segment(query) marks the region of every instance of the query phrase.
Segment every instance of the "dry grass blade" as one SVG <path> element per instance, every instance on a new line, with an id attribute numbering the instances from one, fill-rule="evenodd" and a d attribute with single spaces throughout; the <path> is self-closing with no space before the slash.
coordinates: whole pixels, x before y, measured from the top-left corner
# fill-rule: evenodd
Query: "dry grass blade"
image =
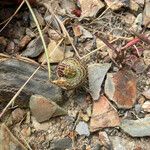
<path id="1" fill-rule="evenodd" d="M 9 24 L 12 19 L 17 13 L 23 5 L 24 3 L 24 1 L 22 1 L 22 2 L 19 6 L 11 17 L 6 20 L 6 24 L 4 25 L 0 31 L 1 33 L 5 28 L 8 24 Z M 3 24 L 5 22 L 4 20 Z M 2 24 L 2 23 L 1 22 L 1 24 Z"/>
<path id="2" fill-rule="evenodd" d="M 44 5 L 55 18 L 59 24 L 62 30 L 65 37 L 66 37 L 66 35 L 69 40 L 78 58 L 81 59 L 81 58 L 78 52 L 71 39 L 70 36 L 65 27 L 61 20 L 59 19 L 57 15 L 56 16 L 52 9 L 48 4 L 44 3 L 41 4 Z"/>
<path id="3" fill-rule="evenodd" d="M 87 54 L 80 58 L 83 59 L 84 59 L 91 55 L 95 53 L 107 45 L 104 44 L 100 47 L 99 47 L 96 49 Z M 112 43 L 118 40 L 120 38 L 116 38 L 118 39 L 115 39 L 109 42 Z"/>
<path id="4" fill-rule="evenodd" d="M 39 69 L 41 67 L 39 66 L 34 72 L 22 86 L 16 93 L 7 105 L 3 110 L 1 114 L 0 115 L 0 119 L 10 105 L 14 102 L 16 98 L 20 93 L 26 85 L 31 79 Z"/>
<path id="5" fill-rule="evenodd" d="M 27 1 L 29 0 L 24 0 L 26 3 L 31 13 L 37 27 L 40 37 L 42 41 L 43 46 L 45 51 L 46 58 L 48 67 L 48 75 L 50 80 L 51 72 L 50 65 L 49 56 L 46 45 L 45 41 L 43 37 L 42 30 L 41 32 L 40 26 L 36 17 L 33 11 L 29 2 Z"/>

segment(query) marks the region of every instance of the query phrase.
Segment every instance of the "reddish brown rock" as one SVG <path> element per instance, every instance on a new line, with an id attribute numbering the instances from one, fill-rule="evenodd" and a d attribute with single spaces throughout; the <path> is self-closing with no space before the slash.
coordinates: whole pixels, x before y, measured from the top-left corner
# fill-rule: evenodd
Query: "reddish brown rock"
<path id="1" fill-rule="evenodd" d="M 31 40 L 30 36 L 27 35 L 23 37 L 20 42 L 19 45 L 21 49 L 25 47 L 26 45 L 27 47 L 27 45 Z"/>
<path id="2" fill-rule="evenodd" d="M 12 116 L 13 122 L 17 123 L 23 120 L 23 119 L 25 115 L 25 111 L 19 108 L 17 108 L 12 112 Z"/>
<path id="3" fill-rule="evenodd" d="M 60 116 L 62 115 L 66 115 L 67 113 L 64 109 L 60 107 L 54 102 L 49 99 L 47 99 L 44 97 L 40 95 L 32 95 L 30 99 L 30 103 L 29 104 L 32 114 L 36 119 L 39 122 L 43 122 L 48 120 L 52 117 Z"/>
<path id="4" fill-rule="evenodd" d="M 107 78 L 105 84 L 105 92 L 108 97 L 113 101 L 114 101 L 119 108 L 124 108 L 128 109 L 133 107 L 133 106 L 136 101 L 136 76 L 131 71 L 126 69 L 123 69 L 116 73 L 111 73 L 107 74 Z"/>
<path id="5" fill-rule="evenodd" d="M 91 117 L 90 125 L 90 129 L 92 132 L 97 130 L 101 128 L 110 127 L 118 126 L 120 123 L 120 119 L 117 112 L 105 96 L 102 96 L 98 101 L 94 102 L 93 107 L 93 113 Z"/>

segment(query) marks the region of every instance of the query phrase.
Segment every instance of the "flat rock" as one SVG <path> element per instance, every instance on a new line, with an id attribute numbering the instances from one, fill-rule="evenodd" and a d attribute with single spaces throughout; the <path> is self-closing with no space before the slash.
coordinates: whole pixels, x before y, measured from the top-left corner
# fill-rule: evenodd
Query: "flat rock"
<path id="1" fill-rule="evenodd" d="M 61 116 L 61 115 L 65 115 L 68 113 L 65 110 L 60 107 L 54 102 L 49 99 L 49 100 L 44 97 L 40 95 L 32 95 L 30 99 L 30 101 L 29 106 L 33 116 L 35 117 L 38 122 L 43 122 L 48 120 L 52 117 Z"/>
<path id="2" fill-rule="evenodd" d="M 88 124 L 83 121 L 80 121 L 77 125 L 75 130 L 79 135 L 83 135 L 88 136 L 90 135 L 90 133 L 89 129 Z"/>
<path id="3" fill-rule="evenodd" d="M 39 56 L 44 50 L 44 48 L 40 37 L 38 37 L 36 38 L 30 42 L 27 46 L 26 51 L 25 49 L 22 53 L 22 56 L 29 57 L 33 58 Z M 47 36 L 45 35 L 44 34 L 44 39 L 46 43 L 47 45 L 49 41 L 49 40 Z"/>
<path id="4" fill-rule="evenodd" d="M 17 59 L 9 58 L 10 57 L 6 58 L 2 61 L 0 61 L 0 100 L 3 104 L 7 104 L 9 101 L 15 94 L 19 89 L 26 81 L 36 69 L 39 65 L 33 62 L 30 62 Z M 29 100 L 30 96 L 34 94 L 38 94 L 50 99 L 60 104 L 64 103 L 63 102 L 62 89 L 57 86 L 49 82 L 47 69 L 41 68 L 40 68 L 33 77 L 24 88 L 17 98 L 15 102 L 15 105 L 17 105 L 20 107 L 28 107 Z"/>
<path id="5" fill-rule="evenodd" d="M 88 17 L 95 17 L 98 12 L 99 11 L 104 8 L 105 4 L 104 6 L 104 3 L 98 0 L 79 0 L 80 5 L 81 7 L 82 13 L 81 14 L 81 18 Z"/>
<path id="6" fill-rule="evenodd" d="M 112 147 L 110 147 L 114 150 L 148 150 L 149 148 L 149 140 L 147 140 L 144 138 L 139 138 L 141 139 L 136 138 L 132 138 L 128 136 L 129 137 L 125 136 L 126 137 L 122 136 L 123 137 L 117 136 L 109 136 L 110 140 L 112 144 Z"/>
<path id="7" fill-rule="evenodd" d="M 120 123 L 120 119 L 116 110 L 112 106 L 108 100 L 105 96 L 102 96 L 98 101 L 94 102 L 93 107 L 93 113 L 91 117 L 90 124 L 90 129 L 91 131 L 95 131 L 101 128 L 110 127 L 114 127 L 119 125 Z"/>
<path id="8" fill-rule="evenodd" d="M 5 124 L 3 124 L 1 125 L 0 134 L 0 149 L 3 150 L 18 150 L 16 149 L 23 150 L 27 150 L 27 148 L 20 142 L 19 141 L 10 131 Z"/>
<path id="9" fill-rule="evenodd" d="M 72 144 L 72 140 L 70 138 L 66 137 L 64 138 L 52 141 L 50 144 L 50 146 L 49 150 L 62 150 L 71 149 Z"/>
<path id="10" fill-rule="evenodd" d="M 145 98 L 150 99 L 150 89 L 147 90 L 142 93 L 145 97 Z"/>
<path id="11" fill-rule="evenodd" d="M 150 117 L 145 117 L 147 118 L 143 118 L 138 120 L 128 120 L 126 119 L 122 120 L 121 124 L 120 125 L 121 129 L 125 132 L 129 134 L 130 136 L 135 137 L 141 137 L 150 136 Z"/>
<path id="12" fill-rule="evenodd" d="M 116 73 L 109 73 L 107 74 L 107 78 L 105 82 L 105 93 L 111 100 L 115 102 L 119 109 L 120 108 L 124 108 L 128 109 L 133 107 L 133 106 L 136 101 L 136 77 L 131 70 L 123 69 Z"/>
<path id="13" fill-rule="evenodd" d="M 107 72 L 111 66 L 112 65 L 107 63 L 103 64 L 101 64 L 95 63 L 97 64 L 92 64 L 88 66 L 88 73 L 89 85 L 90 93 L 91 95 L 94 100 L 98 100 L 99 98 L 100 93 L 101 89 L 101 86 L 103 82 L 105 76 Z"/>

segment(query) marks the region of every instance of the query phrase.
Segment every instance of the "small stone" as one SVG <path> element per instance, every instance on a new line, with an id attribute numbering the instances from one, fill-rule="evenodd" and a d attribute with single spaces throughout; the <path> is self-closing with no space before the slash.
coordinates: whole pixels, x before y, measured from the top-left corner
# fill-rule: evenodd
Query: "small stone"
<path id="1" fill-rule="evenodd" d="M 150 112 L 150 101 L 146 101 L 142 106 L 143 110 L 146 112 Z"/>
<path id="2" fill-rule="evenodd" d="M 110 148 L 111 144 L 110 140 L 106 132 L 102 131 L 99 132 L 99 137 L 100 145 L 104 146 L 105 147 Z"/>
<path id="3" fill-rule="evenodd" d="M 13 122 L 17 123 L 23 120 L 23 119 L 25 115 L 25 111 L 21 110 L 23 109 L 17 108 L 12 112 L 12 118 Z"/>
<path id="4" fill-rule="evenodd" d="M 52 117 L 61 116 L 61 115 L 65 115 L 67 114 L 65 110 L 64 110 L 60 107 L 54 102 L 50 100 L 49 100 L 44 97 L 40 95 L 32 95 L 30 99 L 30 103 L 29 104 L 31 111 L 33 115 L 39 123 L 40 122 L 46 121 L 48 120 Z"/>
<path id="5" fill-rule="evenodd" d="M 50 147 L 49 150 L 63 150 L 70 149 L 72 145 L 72 140 L 70 138 L 66 137 L 64 138 L 55 140 L 50 143 Z"/>
<path id="6" fill-rule="evenodd" d="M 106 3 L 109 8 L 110 6 L 110 10 L 111 9 L 114 11 L 121 9 L 123 7 L 127 7 L 128 5 L 128 0 L 105 0 Z"/>
<path id="7" fill-rule="evenodd" d="M 103 64 L 98 64 L 98 63 L 96 64 L 92 64 L 88 66 L 88 73 L 89 85 L 90 93 L 92 97 L 94 100 L 98 100 L 99 98 L 100 93 L 101 89 L 101 86 L 103 82 L 105 76 L 107 72 L 111 66 L 112 65 L 107 63 Z"/>
<path id="8" fill-rule="evenodd" d="M 150 89 L 147 90 L 142 93 L 145 97 L 145 98 L 150 99 Z"/>
<path id="9" fill-rule="evenodd" d="M 138 102 L 140 105 L 144 105 L 142 104 L 146 101 L 145 100 L 144 96 L 140 97 L 138 100 Z"/>
<path id="10" fill-rule="evenodd" d="M 120 123 L 120 119 L 117 112 L 105 96 L 102 96 L 98 101 L 94 102 L 93 107 L 93 113 L 91 117 L 90 125 L 90 129 L 91 131 L 95 131 L 101 128 L 110 127 L 114 127 L 119 125 Z"/>
<path id="11" fill-rule="evenodd" d="M 9 54 L 13 54 L 15 51 L 15 44 L 12 40 L 11 42 L 9 42 L 6 48 L 6 52 Z"/>
<path id="12" fill-rule="evenodd" d="M 133 12 L 137 12 L 139 8 L 139 7 L 138 3 L 133 0 L 130 0 L 129 6 L 130 8 Z"/>
<path id="13" fill-rule="evenodd" d="M 82 13 L 81 14 L 81 18 L 88 17 L 95 17 L 98 12 L 99 11 L 103 9 L 105 5 L 103 4 L 104 3 L 98 0 L 91 0 L 93 1 L 89 0 L 79 0 L 80 5 L 81 7 Z"/>
<path id="14" fill-rule="evenodd" d="M 49 28 L 48 33 L 49 36 L 52 40 L 57 41 L 61 40 L 61 38 L 62 38 L 60 34 L 54 30 L 50 29 Z"/>
<path id="15" fill-rule="evenodd" d="M 31 38 L 33 38 L 37 35 L 35 33 L 28 28 L 26 28 L 26 35 L 27 35 Z"/>
<path id="16" fill-rule="evenodd" d="M 139 14 L 138 14 L 132 26 L 132 29 L 138 32 L 140 32 L 142 30 L 143 18 L 143 14 L 141 13 Z"/>
<path id="17" fill-rule="evenodd" d="M 136 101 L 136 76 L 131 71 L 124 69 L 123 69 L 115 73 L 111 73 L 107 74 L 107 78 L 105 82 L 105 93 L 111 100 L 115 102 L 119 109 L 120 108 L 126 108 L 124 109 L 132 108 L 134 104 Z"/>
<path id="18" fill-rule="evenodd" d="M 7 44 L 6 40 L 2 35 L 0 38 L 0 53 L 4 52 L 5 48 Z"/>
<path id="19" fill-rule="evenodd" d="M 125 22 L 129 24 L 130 25 L 132 25 L 133 24 L 135 20 L 135 16 L 133 14 L 129 13 L 127 13 L 124 17 Z"/>
<path id="20" fill-rule="evenodd" d="M 31 135 L 31 128 L 28 126 L 24 127 L 21 131 L 21 135 L 27 138 L 28 137 Z"/>
<path id="21" fill-rule="evenodd" d="M 89 117 L 87 114 L 81 114 L 81 117 L 83 121 L 88 122 L 90 118 Z"/>
<path id="22" fill-rule="evenodd" d="M 24 36 L 21 40 L 19 44 L 20 48 L 22 49 L 29 43 L 31 39 L 30 36 L 26 35 L 27 36 Z"/>
<path id="23" fill-rule="evenodd" d="M 45 22 L 43 18 L 40 13 L 39 13 L 37 9 L 34 8 L 33 11 L 37 19 L 39 24 L 41 27 L 45 26 Z M 30 16 L 30 24 L 31 28 L 35 28 L 36 26 L 36 24 L 31 14 L 30 14 L 29 18 Z"/>
<path id="24" fill-rule="evenodd" d="M 36 119 L 36 118 L 32 116 L 31 118 L 32 124 L 35 130 L 38 131 L 48 131 L 48 130 L 50 126 L 49 122 L 45 122 L 39 123 Z"/>
<path id="25" fill-rule="evenodd" d="M 77 125 L 75 130 L 79 135 L 83 135 L 88 136 L 90 135 L 90 133 L 87 123 L 83 122 L 85 121 L 80 121 Z"/>
<path id="26" fill-rule="evenodd" d="M 44 50 L 44 48 L 40 37 L 38 37 L 36 38 L 30 42 L 27 46 L 26 51 L 25 49 L 22 53 L 22 56 L 24 56 L 33 58 L 39 56 Z M 44 39 L 46 43 L 47 45 L 49 41 L 49 40 L 47 36 L 45 35 L 44 34 Z"/>
<path id="27" fill-rule="evenodd" d="M 135 137 L 141 137 L 150 136 L 150 117 L 146 117 L 148 118 L 144 118 L 136 120 L 130 120 L 126 119 L 122 120 L 121 124 L 120 126 L 122 130 L 130 135 L 130 136 Z"/>
<path id="28" fill-rule="evenodd" d="M 140 104 L 136 104 L 135 107 L 135 111 L 138 115 L 141 111 L 141 105 Z"/>
<path id="29" fill-rule="evenodd" d="M 134 63 L 132 67 L 132 68 L 136 73 L 137 74 L 143 73 L 147 67 L 142 59 L 137 59 Z"/>
<path id="30" fill-rule="evenodd" d="M 48 44 L 48 48 L 47 48 L 49 55 L 50 59 L 50 63 L 57 63 L 63 60 L 64 58 L 64 52 L 63 50 L 59 45 L 56 50 L 57 43 L 55 41 L 51 40 L 52 41 Z M 46 56 L 44 52 L 39 58 L 38 61 L 40 62 L 44 62 L 42 61 L 46 60 Z"/>

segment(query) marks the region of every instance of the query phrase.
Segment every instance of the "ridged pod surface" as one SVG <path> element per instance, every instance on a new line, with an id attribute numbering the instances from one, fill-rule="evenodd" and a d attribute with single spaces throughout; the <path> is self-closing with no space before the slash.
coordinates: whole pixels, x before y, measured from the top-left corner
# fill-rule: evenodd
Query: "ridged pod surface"
<path id="1" fill-rule="evenodd" d="M 75 58 L 69 58 L 65 59 L 61 62 L 58 65 L 57 69 L 57 73 L 58 79 L 53 81 L 51 81 L 55 84 L 56 84 L 62 88 L 68 90 L 73 89 L 77 87 L 83 83 L 84 82 L 87 75 L 86 69 L 82 63 L 78 60 Z"/>

